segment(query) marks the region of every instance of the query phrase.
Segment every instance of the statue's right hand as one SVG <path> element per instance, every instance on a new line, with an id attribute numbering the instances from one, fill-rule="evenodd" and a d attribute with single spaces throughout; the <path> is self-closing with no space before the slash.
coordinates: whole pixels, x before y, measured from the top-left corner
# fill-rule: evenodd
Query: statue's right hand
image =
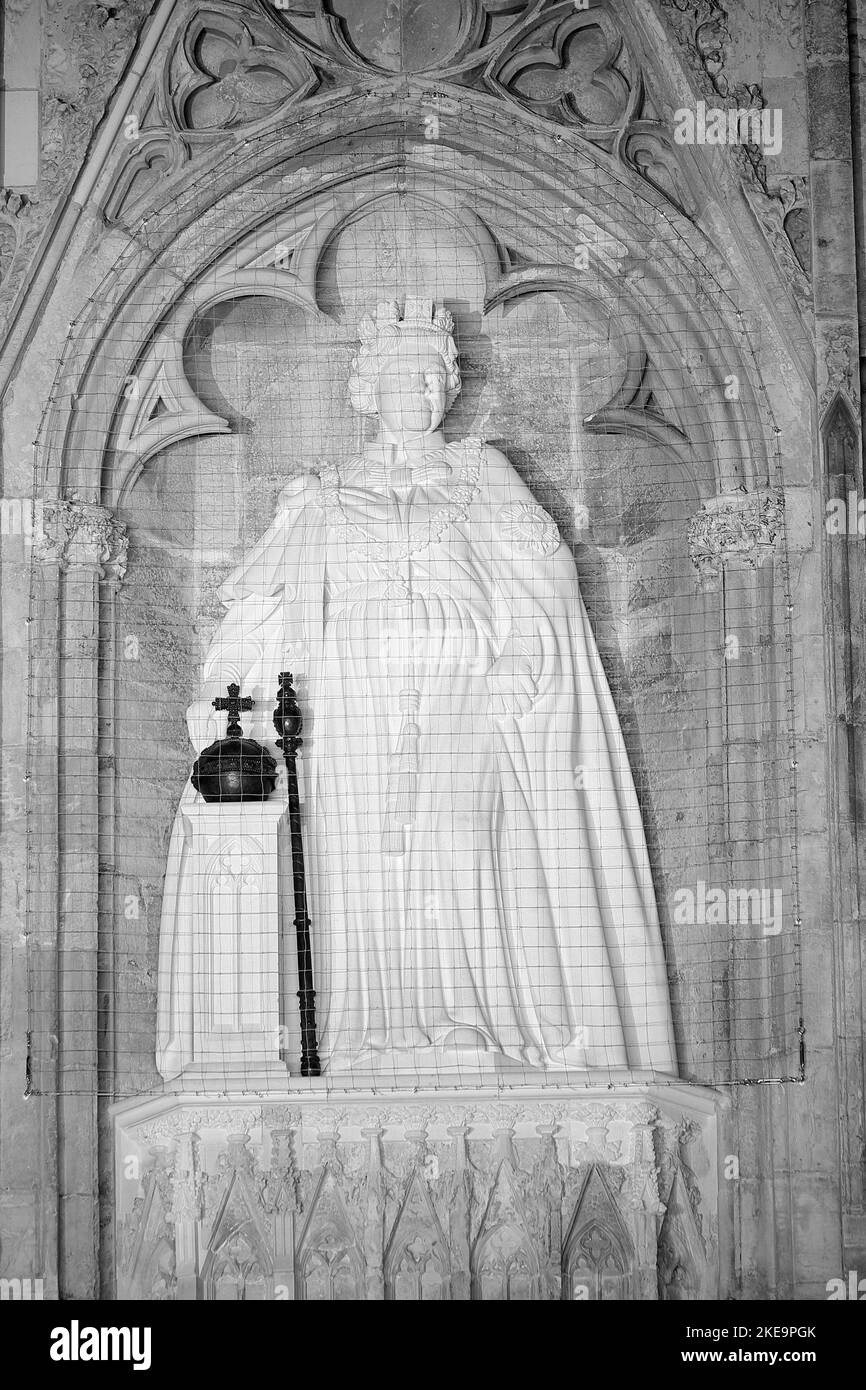
<path id="1" fill-rule="evenodd" d="M 215 741 L 218 736 L 216 713 L 210 699 L 202 698 L 190 705 L 187 711 L 187 724 L 191 743 L 198 753 Z"/>
<path id="2" fill-rule="evenodd" d="M 493 664 L 486 676 L 490 701 L 491 712 L 494 718 L 502 720 L 511 717 L 520 718 L 531 710 L 537 693 L 537 687 L 532 674 L 532 665 L 530 659 L 520 652 L 505 651 Z"/>

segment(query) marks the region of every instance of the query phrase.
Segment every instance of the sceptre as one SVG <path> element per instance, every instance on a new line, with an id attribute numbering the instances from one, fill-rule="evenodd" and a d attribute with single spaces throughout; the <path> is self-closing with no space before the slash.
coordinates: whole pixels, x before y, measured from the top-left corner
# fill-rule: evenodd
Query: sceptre
<path id="1" fill-rule="evenodd" d="M 318 1052 L 310 934 L 311 921 L 308 912 L 296 759 L 297 749 L 301 743 L 302 716 L 293 687 L 291 672 L 279 673 L 279 687 L 273 721 L 279 736 L 276 742 L 283 752 L 286 764 L 289 820 L 292 851 L 292 867 L 298 961 L 300 1026 L 301 1030 L 301 1076 L 320 1076 L 321 1068 Z"/>

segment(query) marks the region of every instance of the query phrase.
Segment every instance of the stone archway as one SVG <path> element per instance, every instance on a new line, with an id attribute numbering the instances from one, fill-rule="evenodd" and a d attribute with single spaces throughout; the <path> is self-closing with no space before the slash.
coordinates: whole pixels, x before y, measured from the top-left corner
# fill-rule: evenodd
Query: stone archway
<path id="1" fill-rule="evenodd" d="M 535 95 L 503 122 L 503 90 L 523 69 L 517 51 L 504 49 L 492 90 L 469 93 L 455 81 L 431 106 L 427 84 L 376 77 L 382 88 L 337 102 L 319 95 L 313 116 L 303 110 L 304 64 L 282 74 L 297 84 L 292 122 L 278 128 L 264 110 L 248 145 L 210 151 L 193 177 L 164 191 L 118 168 L 105 177 L 108 216 L 128 218 L 118 263 L 82 311 L 61 367 L 42 435 L 40 482 L 47 522 L 40 550 L 33 642 L 33 679 L 50 690 L 58 651 L 63 657 L 58 729 L 53 712 L 40 713 L 34 729 L 34 755 L 41 758 L 60 733 L 58 781 L 39 789 L 33 855 L 39 878 L 36 913 L 61 900 L 61 926 L 84 975 L 92 975 L 92 1011 L 107 974 L 109 923 L 116 914 L 112 818 L 115 717 L 111 702 L 118 648 L 116 583 L 124 577 L 125 540 L 115 512 L 127 506 L 143 467 L 182 440 L 227 431 L 224 416 L 201 405 L 185 376 L 183 344 L 202 314 L 246 294 L 276 298 L 328 329 L 318 295 L 321 261 L 343 228 L 392 193 L 448 205 L 448 215 L 472 241 L 485 278 L 485 318 L 546 297 L 576 323 L 588 304 L 613 327 L 626 367 L 582 424 L 601 440 L 638 440 L 659 452 L 682 506 L 669 526 L 686 562 L 690 551 L 707 586 L 700 618 L 709 705 L 723 712 L 707 736 L 718 789 L 715 827 L 735 850 L 744 851 L 741 832 L 724 821 L 751 742 L 741 712 L 755 692 L 770 706 L 779 695 L 771 682 L 724 669 L 717 658 L 718 644 L 732 626 L 758 647 L 779 615 L 771 562 L 782 535 L 771 419 L 730 274 L 719 253 L 673 201 L 674 185 L 647 181 L 632 164 L 587 141 L 566 110 L 561 129 Z M 607 545 L 600 590 L 608 597 L 610 632 L 638 645 L 629 595 L 659 559 L 652 535 L 630 546 Z M 707 1039 L 690 1033 L 687 999 L 681 1028 L 693 1061 L 738 1064 L 736 1028 L 729 1020 Z M 765 834 L 762 808 L 779 777 L 780 757 L 776 751 L 758 768 L 745 796 Z M 672 630 L 658 595 L 650 595 L 651 633 L 656 646 L 684 644 L 689 630 Z M 55 809 L 72 779 L 84 810 L 80 832 Z M 176 132 L 147 137 L 150 161 L 161 139 L 180 171 L 188 166 Z M 96 1030 L 81 1042 L 81 1077 L 98 1069 Z M 81 980 L 69 974 L 58 1007 L 67 1017 Z M 590 290 L 574 261 L 587 248 L 595 271 Z M 718 392 L 730 375 L 741 391 L 721 409 Z M 422 144 L 423 117 L 436 115 L 438 140 Z M 105 259 L 121 241 L 117 222 L 102 246 Z M 779 833 L 766 827 L 767 856 L 776 857 Z M 770 963 L 760 962 L 761 988 L 769 990 Z M 652 131 L 640 128 L 627 138 L 651 143 Z M 634 110 L 610 145 L 620 148 Z"/>

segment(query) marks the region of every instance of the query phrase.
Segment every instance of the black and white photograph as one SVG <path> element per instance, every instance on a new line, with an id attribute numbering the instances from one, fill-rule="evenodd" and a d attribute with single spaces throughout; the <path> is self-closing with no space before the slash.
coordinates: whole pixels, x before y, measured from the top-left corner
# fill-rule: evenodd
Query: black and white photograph
<path id="1" fill-rule="evenodd" d="M 97 1362 L 163 1375 L 190 1338 L 212 1375 L 230 1369 L 223 1316 L 157 1304 L 273 1303 L 231 1334 L 244 1361 L 278 1336 L 325 1350 L 311 1302 L 571 1302 L 558 1331 L 615 1341 L 620 1368 L 803 1363 L 825 1371 L 854 1330 L 851 1311 L 823 1305 L 866 1302 L 866 538 L 861 381 L 866 382 L 866 0 L 4 0 L 0 45 L 0 1315 L 36 1318 L 31 1365 L 59 1381 Z"/>

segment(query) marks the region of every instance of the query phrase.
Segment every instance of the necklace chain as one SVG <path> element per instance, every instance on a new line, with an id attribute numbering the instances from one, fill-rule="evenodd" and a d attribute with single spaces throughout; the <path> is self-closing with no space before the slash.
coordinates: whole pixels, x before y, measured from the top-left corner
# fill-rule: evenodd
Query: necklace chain
<path id="1" fill-rule="evenodd" d="M 449 490 L 449 499 L 434 512 L 428 525 L 402 538 L 398 544 L 379 541 L 362 526 L 346 515 L 340 495 L 340 473 L 334 464 L 325 461 L 320 467 L 321 498 L 336 533 L 348 543 L 362 542 L 365 555 L 371 554 L 393 574 L 395 567 L 409 559 L 411 555 L 424 551 L 436 543 L 449 527 L 465 518 L 478 488 L 484 445 L 480 438 L 469 438 L 463 441 L 463 460 L 458 482 Z M 356 543 L 354 549 L 362 548 Z"/>

